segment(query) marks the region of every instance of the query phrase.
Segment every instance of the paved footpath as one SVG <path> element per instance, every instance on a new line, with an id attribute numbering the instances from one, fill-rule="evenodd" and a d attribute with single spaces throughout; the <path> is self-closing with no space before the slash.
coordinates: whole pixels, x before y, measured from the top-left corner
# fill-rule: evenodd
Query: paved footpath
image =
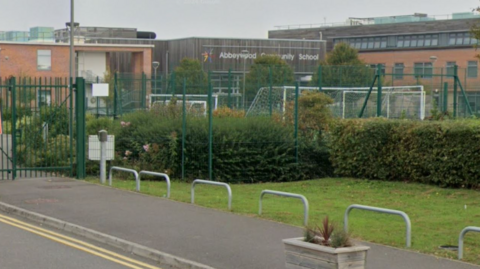
<path id="1" fill-rule="evenodd" d="M 277 269 L 285 268 L 282 239 L 302 236 L 301 228 L 295 227 L 251 217 L 243 216 L 170 200 L 143 195 L 65 178 L 38 178 L 36 179 L 21 179 L 13 181 L 0 181 L 0 202 L 68 222 L 185 259 L 219 269 Z M 465 263 L 373 244 L 366 244 L 371 246 L 367 261 L 368 269 L 385 269 L 389 268 L 408 269 L 479 269 L 480 267 Z"/>

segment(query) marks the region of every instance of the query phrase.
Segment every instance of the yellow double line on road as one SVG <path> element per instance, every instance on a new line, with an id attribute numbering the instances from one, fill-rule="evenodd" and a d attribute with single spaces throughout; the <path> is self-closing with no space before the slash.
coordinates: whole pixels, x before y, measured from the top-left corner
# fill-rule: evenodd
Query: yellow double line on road
<path id="1" fill-rule="evenodd" d="M 143 269 L 147 268 L 152 269 L 162 269 L 127 257 L 116 253 L 79 240 L 57 233 L 31 225 L 13 218 L 8 217 L 4 215 L 0 214 L 0 222 L 13 226 L 38 235 L 51 240 L 62 244 L 85 252 L 111 261 L 125 266 L 134 269 Z"/>

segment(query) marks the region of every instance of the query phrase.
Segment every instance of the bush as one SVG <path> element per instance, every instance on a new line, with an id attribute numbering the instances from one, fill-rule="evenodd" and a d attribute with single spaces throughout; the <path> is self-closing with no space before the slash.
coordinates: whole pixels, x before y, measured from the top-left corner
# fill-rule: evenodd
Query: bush
<path id="1" fill-rule="evenodd" d="M 46 107 L 40 110 L 40 122 L 49 124 L 48 130 L 49 136 L 65 135 L 69 135 L 69 131 L 70 113 L 69 109 L 62 107 L 55 107 Z"/>
<path id="2" fill-rule="evenodd" d="M 108 131 L 113 128 L 114 121 L 110 118 L 108 117 L 104 117 L 96 118 L 92 115 L 87 115 L 86 122 L 86 129 L 87 135 L 97 135 L 99 130 L 104 130 Z"/>
<path id="3" fill-rule="evenodd" d="M 65 135 L 60 135 L 50 138 L 46 144 L 42 139 L 41 141 L 41 148 L 36 148 L 29 144 L 23 143 L 17 146 L 17 162 L 25 167 L 66 167 L 70 166 L 70 159 L 75 157 L 71 156 L 70 147 L 70 137 Z M 71 148 L 75 149 L 75 139 Z M 75 150 L 73 150 L 72 154 L 75 154 Z"/>
<path id="4" fill-rule="evenodd" d="M 295 146 L 292 128 L 274 121 L 269 118 L 215 117 L 213 124 L 213 180 L 228 182 L 270 182 L 289 181 L 307 179 L 315 175 L 326 175 L 330 170 L 329 165 L 319 164 L 319 160 L 328 163 L 328 154 L 320 139 L 316 140 L 306 139 L 299 139 L 299 165 L 295 161 Z M 182 166 L 182 124 L 181 120 L 156 116 L 155 112 L 137 112 L 124 116 L 120 122 L 115 122 L 116 151 L 120 159 L 135 168 L 169 173 L 171 177 L 181 178 Z M 208 178 L 208 122 L 206 118 L 190 117 L 187 122 L 185 146 L 185 170 L 187 179 L 202 178 Z"/>
<path id="5" fill-rule="evenodd" d="M 398 120 L 372 119 L 370 120 L 348 120 L 339 122 L 332 130 L 330 142 L 332 164 L 337 175 L 361 178 L 429 183 L 447 187 L 480 187 L 480 146 L 478 142 L 480 135 L 480 124 L 475 120 L 432 122 L 421 122 Z"/>

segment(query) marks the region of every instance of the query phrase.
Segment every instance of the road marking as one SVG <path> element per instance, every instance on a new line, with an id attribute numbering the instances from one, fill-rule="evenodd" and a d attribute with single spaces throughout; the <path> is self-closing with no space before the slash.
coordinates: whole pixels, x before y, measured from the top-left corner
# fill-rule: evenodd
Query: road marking
<path id="1" fill-rule="evenodd" d="M 0 222 L 22 229 L 54 241 L 91 254 L 97 256 L 104 258 L 113 262 L 115 262 L 134 269 L 143 269 L 143 267 L 147 268 L 154 269 L 162 269 L 127 257 L 119 254 L 70 237 L 60 234 L 44 229 L 29 224 L 0 214 Z M 124 261 L 119 260 L 97 252 L 102 252 L 120 259 L 123 259 Z M 138 265 L 142 267 L 140 267 L 130 264 L 131 263 Z M 86 247 L 79 246 L 81 245 Z"/>

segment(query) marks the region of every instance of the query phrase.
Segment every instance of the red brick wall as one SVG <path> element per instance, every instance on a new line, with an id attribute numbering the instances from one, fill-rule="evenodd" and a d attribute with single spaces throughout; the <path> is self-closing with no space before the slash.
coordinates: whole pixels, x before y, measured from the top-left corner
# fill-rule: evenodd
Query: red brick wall
<path id="1" fill-rule="evenodd" d="M 46 77 L 68 77 L 69 73 L 69 50 L 68 46 L 48 45 L 12 44 L 0 44 L 1 51 L 0 52 L 0 76 L 3 77 L 9 76 Z M 37 70 L 37 50 L 51 50 L 51 70 L 47 71 L 43 70 Z M 7 61 L 5 57 L 9 57 Z"/>
<path id="2" fill-rule="evenodd" d="M 363 52 L 358 55 L 367 63 L 383 63 L 388 66 L 392 66 L 396 63 L 403 63 L 407 67 L 413 67 L 414 62 L 430 62 L 430 57 L 436 55 L 437 59 L 434 65 L 436 67 L 446 67 L 446 62 L 455 61 L 460 68 L 465 68 L 467 65 L 467 61 L 475 61 L 479 59 L 474 56 L 479 53 L 472 48 L 467 48 L 465 49 L 432 50 L 405 51 L 383 52 Z"/>
<path id="3" fill-rule="evenodd" d="M 414 73 L 414 63 L 419 62 L 431 62 L 430 57 L 435 55 L 437 59 L 433 64 L 434 70 L 434 74 L 446 73 L 446 66 L 447 62 L 455 62 L 458 66 L 458 75 L 462 84 L 465 88 L 474 89 L 480 88 L 480 62 L 478 64 L 477 78 L 466 78 L 466 69 L 469 61 L 480 61 L 477 57 L 475 56 L 480 52 L 472 48 L 466 48 L 462 49 L 423 50 L 411 50 L 388 52 L 364 52 L 358 53 L 361 59 L 370 64 L 386 64 L 386 73 L 388 74 L 393 72 L 394 63 L 403 63 L 405 67 L 404 73 Z M 450 78 L 434 76 L 433 80 L 431 79 L 426 79 L 422 80 L 422 84 L 438 89 L 442 89 L 442 82 L 449 82 L 450 86 L 453 85 Z M 405 76 L 403 80 L 406 83 L 410 84 L 414 83 L 415 79 L 413 76 Z M 398 85 L 402 85 L 401 81 L 394 81 Z M 388 75 L 386 80 L 389 80 Z"/>

